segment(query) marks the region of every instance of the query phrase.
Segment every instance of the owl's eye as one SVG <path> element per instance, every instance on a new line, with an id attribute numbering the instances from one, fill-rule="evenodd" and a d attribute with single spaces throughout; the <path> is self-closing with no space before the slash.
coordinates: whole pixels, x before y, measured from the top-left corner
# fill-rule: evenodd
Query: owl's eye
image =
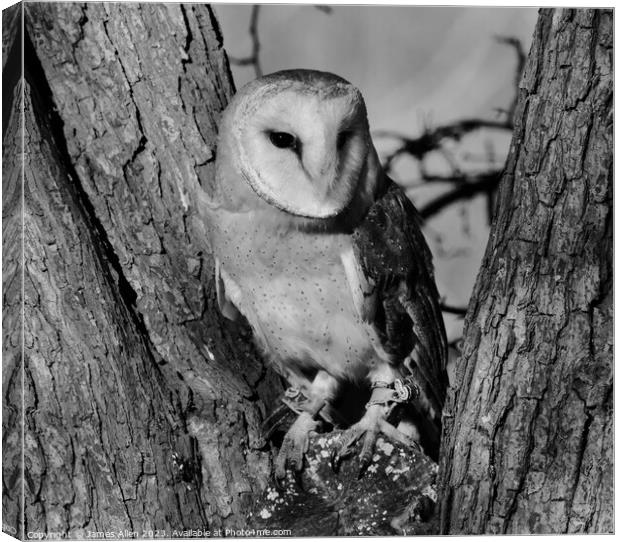
<path id="1" fill-rule="evenodd" d="M 272 144 L 278 148 L 286 149 L 286 148 L 295 150 L 297 146 L 297 141 L 296 137 L 292 134 L 285 132 L 270 132 L 269 137 Z"/>
<path id="2" fill-rule="evenodd" d="M 343 131 L 338 134 L 337 141 L 337 147 L 340 151 L 349 140 L 353 134 L 351 131 Z"/>

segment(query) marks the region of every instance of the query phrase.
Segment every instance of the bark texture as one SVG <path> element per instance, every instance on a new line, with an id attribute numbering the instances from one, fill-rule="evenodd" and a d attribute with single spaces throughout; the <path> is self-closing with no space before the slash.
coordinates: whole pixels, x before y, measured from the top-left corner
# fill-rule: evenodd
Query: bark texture
<path id="1" fill-rule="evenodd" d="M 23 458 L 22 453 L 22 427 L 23 411 L 22 376 L 23 372 L 22 355 L 23 322 L 22 315 L 22 242 L 23 238 L 22 217 L 22 129 L 21 34 L 21 4 L 3 11 L 3 145 L 2 168 L 3 189 L 2 210 L 2 315 L 2 378 L 3 408 L 2 413 L 3 531 L 13 536 L 24 537 L 21 528 Z"/>
<path id="2" fill-rule="evenodd" d="M 243 525 L 249 501 L 266 486 L 271 464 L 269 449 L 255 450 L 257 428 L 267 406 L 281 390 L 279 379 L 262 365 L 243 329 L 226 325 L 216 309 L 211 260 L 202 224 L 195 216 L 195 193 L 212 178 L 217 117 L 233 90 L 217 23 L 209 6 L 117 4 L 28 3 L 25 7 L 25 179 L 21 186 L 19 104 L 13 99 L 14 118 L 4 137 L 5 168 L 12 168 L 4 178 L 4 339 L 16 353 L 5 359 L 4 398 L 4 518 L 16 532 L 57 532 L 73 538 L 86 538 L 87 531 L 134 530 L 139 537 L 159 529 L 208 528 Z M 20 233 L 22 192 L 24 197 L 24 367 L 21 371 Z M 25 389 L 25 481 L 21 474 L 21 374 Z M 25 491 L 25 512 L 21 506 L 22 487 Z"/>
<path id="3" fill-rule="evenodd" d="M 613 13 L 608 10 L 541 10 L 522 83 L 509 159 L 499 192 L 497 214 L 467 316 L 463 354 L 458 364 L 455 390 L 445 410 L 444 438 L 440 470 L 441 530 L 445 533 L 516 533 L 613 532 L 613 426 L 612 359 L 613 329 L 612 260 Z"/>

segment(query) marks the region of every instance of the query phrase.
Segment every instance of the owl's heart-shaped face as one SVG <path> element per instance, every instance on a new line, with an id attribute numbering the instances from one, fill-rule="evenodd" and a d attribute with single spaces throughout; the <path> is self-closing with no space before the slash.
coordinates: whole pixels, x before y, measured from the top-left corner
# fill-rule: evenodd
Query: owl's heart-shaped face
<path id="1" fill-rule="evenodd" d="M 368 130 L 365 105 L 358 90 L 338 77 L 318 72 L 303 73 L 301 78 L 281 74 L 257 80 L 244 88 L 231 104 L 228 124 L 232 133 L 232 155 L 238 157 L 238 170 L 259 197 L 276 207 L 294 215 L 312 218 L 328 218 L 338 215 L 351 201 L 356 191 L 365 166 L 371 142 Z"/>

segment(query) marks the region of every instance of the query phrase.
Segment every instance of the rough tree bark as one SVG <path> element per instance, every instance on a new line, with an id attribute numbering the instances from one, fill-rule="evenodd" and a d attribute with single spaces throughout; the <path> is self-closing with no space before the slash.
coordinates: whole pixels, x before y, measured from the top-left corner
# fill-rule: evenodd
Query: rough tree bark
<path id="1" fill-rule="evenodd" d="M 255 355 L 243 330 L 227 325 L 215 310 L 212 265 L 202 223 L 196 216 L 194 193 L 212 180 L 217 118 L 233 89 L 217 23 L 209 6 L 27 3 L 25 8 L 25 81 L 16 79 L 8 106 L 13 115 L 4 134 L 4 327 L 4 520 L 8 533 L 53 532 L 84 539 L 88 531 L 129 530 L 144 536 L 143 530 L 226 527 L 244 525 L 250 498 L 265 488 L 271 468 L 270 451 L 254 449 L 259 421 L 282 385 Z M 21 346 L 21 238 L 24 234 L 24 350 Z M 20 37 L 14 34 L 5 65 L 20 66 Z M 24 184 L 20 176 L 21 134 L 20 95 L 24 90 Z M 21 406 L 22 374 L 24 387 L 24 480 L 21 462 Z"/>
<path id="2" fill-rule="evenodd" d="M 445 533 L 520 533 L 609 532 L 613 531 L 612 257 L 613 13 L 609 10 L 541 10 L 523 80 L 510 153 L 498 197 L 498 210 L 466 319 L 464 351 L 459 362 L 452 405 L 447 405 L 439 486 L 441 494 L 441 530 Z"/>

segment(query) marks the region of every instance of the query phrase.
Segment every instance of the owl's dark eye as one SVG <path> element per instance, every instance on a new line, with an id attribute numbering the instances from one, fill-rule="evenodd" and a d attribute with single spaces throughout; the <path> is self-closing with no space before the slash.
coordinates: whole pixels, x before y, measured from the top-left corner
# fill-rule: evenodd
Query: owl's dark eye
<path id="1" fill-rule="evenodd" d="M 297 146 L 297 140 L 295 136 L 289 133 L 285 132 L 270 132 L 269 137 L 272 144 L 278 148 L 286 149 L 285 148 L 294 150 Z"/>
<path id="2" fill-rule="evenodd" d="M 352 132 L 350 131 L 343 131 L 338 134 L 337 141 L 337 147 L 340 151 L 349 140 L 352 136 Z"/>

